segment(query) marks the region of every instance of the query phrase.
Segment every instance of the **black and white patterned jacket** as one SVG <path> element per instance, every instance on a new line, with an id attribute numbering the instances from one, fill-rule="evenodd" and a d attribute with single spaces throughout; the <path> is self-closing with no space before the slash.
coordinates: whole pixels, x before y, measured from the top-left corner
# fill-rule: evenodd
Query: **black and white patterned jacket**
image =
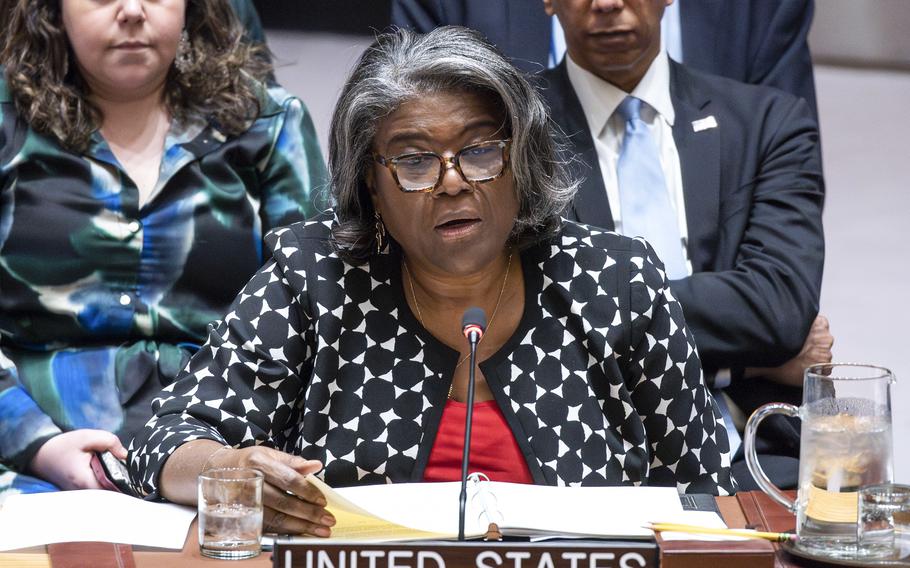
<path id="1" fill-rule="evenodd" d="M 155 415 L 130 447 L 130 470 L 141 492 L 157 498 L 156 484 L 162 464 L 178 445 L 204 437 L 235 446 L 263 444 L 324 462 L 323 479 L 335 486 L 422 480 L 459 354 L 438 341 L 417 322 L 403 297 L 400 254 L 395 247 L 360 266 L 345 263 L 330 249 L 331 216 L 276 230 L 266 239 L 273 256 L 238 296 L 224 320 L 211 328 L 208 340 L 176 382 L 165 389 L 154 404 Z M 520 253 L 526 293 L 524 314 L 511 340 L 479 366 L 518 443 L 536 483 L 554 485 L 675 484 L 681 492 L 733 493 L 727 438 L 722 419 L 704 383 L 695 344 L 654 253 L 646 243 L 567 221 L 559 236 Z"/>

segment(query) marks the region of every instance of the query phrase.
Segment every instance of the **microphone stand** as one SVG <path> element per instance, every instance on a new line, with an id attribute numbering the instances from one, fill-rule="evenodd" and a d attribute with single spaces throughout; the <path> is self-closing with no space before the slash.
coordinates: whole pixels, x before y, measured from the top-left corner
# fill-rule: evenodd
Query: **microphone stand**
<path id="1" fill-rule="evenodd" d="M 465 541 L 465 523 L 467 492 L 467 486 L 471 433 L 475 387 L 476 350 L 485 322 L 482 310 L 478 310 L 480 314 L 480 330 L 472 330 L 466 333 L 470 345 L 469 378 L 467 396 L 467 402 L 464 445 L 462 461 L 461 488 L 459 498 L 459 522 L 458 541 Z"/>

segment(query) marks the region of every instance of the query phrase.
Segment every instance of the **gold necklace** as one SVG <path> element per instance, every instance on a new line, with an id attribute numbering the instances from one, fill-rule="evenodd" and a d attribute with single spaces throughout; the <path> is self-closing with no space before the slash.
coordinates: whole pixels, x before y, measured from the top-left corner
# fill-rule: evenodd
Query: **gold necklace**
<path id="1" fill-rule="evenodd" d="M 501 303 L 509 276 L 514 251 L 510 251 L 507 264 L 507 268 L 495 306 L 488 323 L 485 330 L 491 329 Z M 415 291 L 412 277 L 406 261 L 403 262 L 418 319 L 421 325 L 426 328 Z M 456 371 L 470 356 L 469 354 L 459 360 L 455 367 Z M 448 392 L 448 399 L 452 399 L 454 387 L 454 376 Z M 481 343 L 487 335 L 483 334 L 477 344 Z"/>

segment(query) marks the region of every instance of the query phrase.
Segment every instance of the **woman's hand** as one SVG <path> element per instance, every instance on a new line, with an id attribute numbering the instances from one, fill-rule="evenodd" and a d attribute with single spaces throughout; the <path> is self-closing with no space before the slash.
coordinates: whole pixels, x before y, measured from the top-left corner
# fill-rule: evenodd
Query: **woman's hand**
<path id="1" fill-rule="evenodd" d="M 106 431 L 90 429 L 79 429 L 57 435 L 45 442 L 32 459 L 29 465 L 31 472 L 37 476 L 54 484 L 63 490 L 84 489 L 102 489 L 91 468 L 90 461 L 94 452 L 111 451 L 118 459 L 125 459 L 128 453 L 115 434 Z"/>
<path id="2" fill-rule="evenodd" d="M 274 449 L 261 446 L 254 446 L 241 449 L 220 449 L 210 455 L 206 467 L 244 467 L 258 470 L 264 474 L 263 499 L 263 531 L 284 534 L 306 534 L 323 537 L 330 537 L 330 527 L 335 524 L 335 518 L 325 510 L 326 501 L 320 492 L 305 480 L 305 475 L 322 470 L 321 462 L 291 455 Z"/>
<path id="3" fill-rule="evenodd" d="M 325 509 L 326 502 L 322 494 L 305 480 L 306 474 L 319 472 L 322 468 L 321 462 L 306 459 L 262 446 L 255 446 L 239 449 L 225 447 L 211 440 L 202 439 L 189 442 L 179 446 L 163 465 L 158 485 L 161 495 L 171 502 L 192 505 L 197 505 L 196 483 L 198 475 L 205 469 L 218 468 L 247 467 L 261 471 L 264 476 L 263 499 L 263 531 L 285 534 L 306 534 L 323 537 L 330 536 L 330 528 L 336 521 Z"/>

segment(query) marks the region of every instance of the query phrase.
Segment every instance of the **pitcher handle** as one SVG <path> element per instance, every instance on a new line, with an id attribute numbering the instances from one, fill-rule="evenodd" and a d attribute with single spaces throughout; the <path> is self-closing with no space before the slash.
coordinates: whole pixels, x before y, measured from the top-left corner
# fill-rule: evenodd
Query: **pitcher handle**
<path id="1" fill-rule="evenodd" d="M 755 439 L 758 427 L 762 420 L 773 414 L 781 414 L 792 417 L 799 417 L 799 408 L 793 405 L 784 403 L 769 403 L 760 407 L 749 417 L 745 429 L 745 458 L 748 469 L 758 485 L 770 498 L 786 508 L 792 513 L 796 515 L 796 503 L 785 496 L 778 487 L 773 484 L 760 466 L 755 446 Z"/>

